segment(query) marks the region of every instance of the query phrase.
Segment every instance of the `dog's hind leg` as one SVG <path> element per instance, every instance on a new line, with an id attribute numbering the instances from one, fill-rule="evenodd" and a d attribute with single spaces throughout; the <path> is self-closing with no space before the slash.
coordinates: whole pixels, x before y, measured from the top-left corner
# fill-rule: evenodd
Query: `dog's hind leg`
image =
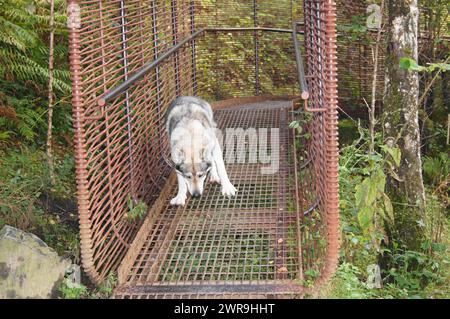
<path id="1" fill-rule="evenodd" d="M 181 174 L 177 174 L 178 184 L 178 191 L 177 196 L 173 198 L 170 202 L 171 206 L 172 205 L 184 206 L 185 204 L 186 199 L 187 195 L 187 186 L 183 176 L 182 178 Z"/>
<path id="2" fill-rule="evenodd" d="M 220 182 L 222 186 L 222 194 L 225 196 L 229 197 L 234 196 L 237 190 L 236 189 L 232 184 L 229 179 L 226 171 L 224 163 L 221 148 L 216 138 L 216 144 L 213 150 L 213 157 Z"/>

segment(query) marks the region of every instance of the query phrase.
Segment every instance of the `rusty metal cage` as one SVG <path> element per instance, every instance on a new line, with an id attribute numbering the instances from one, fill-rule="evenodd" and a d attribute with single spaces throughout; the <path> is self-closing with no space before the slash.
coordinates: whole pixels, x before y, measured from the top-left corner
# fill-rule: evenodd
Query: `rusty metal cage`
<path id="1" fill-rule="evenodd" d="M 329 279 L 337 264 L 339 244 L 337 103 L 336 10 L 334 0 L 277 1 L 259 0 L 244 1 L 230 0 L 195 1 L 191 0 L 69 0 L 71 74 L 73 83 L 73 110 L 82 262 L 85 270 L 94 282 L 99 283 L 112 273 L 118 273 L 118 285 L 115 291 L 115 298 L 134 298 L 293 297 L 302 295 L 311 286 L 318 287 Z M 279 170 L 274 174 L 261 175 L 261 163 L 226 163 L 230 178 L 239 190 L 235 198 L 223 198 L 217 185 L 208 185 L 202 198 L 189 198 L 185 207 L 171 207 L 168 200 L 176 193 L 176 180 L 169 161 L 169 148 L 165 131 L 164 114 L 170 102 L 180 95 L 196 95 L 211 101 L 219 128 L 279 129 L 279 145 L 277 152 Z M 142 202 L 147 208 L 145 216 L 130 219 L 130 211 Z M 302 134 L 289 126 L 295 119 L 302 128 Z M 303 71 L 302 54 L 305 58 Z"/>

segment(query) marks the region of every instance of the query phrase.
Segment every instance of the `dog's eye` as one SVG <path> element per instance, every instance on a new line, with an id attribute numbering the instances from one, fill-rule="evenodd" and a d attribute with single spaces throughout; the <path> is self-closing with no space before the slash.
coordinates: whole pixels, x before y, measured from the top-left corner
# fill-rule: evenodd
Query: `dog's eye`
<path id="1" fill-rule="evenodd" d="M 196 175 L 200 178 L 204 176 L 204 173 L 199 173 Z"/>
<path id="2" fill-rule="evenodd" d="M 191 179 L 192 177 L 192 175 L 186 175 L 184 176 L 188 179 Z"/>

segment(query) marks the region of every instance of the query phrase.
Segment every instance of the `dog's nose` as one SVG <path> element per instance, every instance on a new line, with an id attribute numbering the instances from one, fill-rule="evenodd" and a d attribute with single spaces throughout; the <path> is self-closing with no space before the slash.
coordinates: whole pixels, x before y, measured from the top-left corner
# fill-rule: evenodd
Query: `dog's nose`
<path id="1" fill-rule="evenodd" d="M 197 191 L 193 192 L 192 196 L 195 198 L 197 198 L 201 196 L 201 193 Z"/>

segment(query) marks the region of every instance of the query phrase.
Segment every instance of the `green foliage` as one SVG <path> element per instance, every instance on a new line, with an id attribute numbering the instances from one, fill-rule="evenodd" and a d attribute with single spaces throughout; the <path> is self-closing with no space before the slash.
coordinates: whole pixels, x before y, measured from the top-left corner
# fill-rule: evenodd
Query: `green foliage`
<path id="1" fill-rule="evenodd" d="M 367 33 L 368 29 L 366 25 L 366 19 L 367 19 L 365 15 L 353 15 L 350 23 L 342 23 L 337 25 L 337 30 L 343 34 L 345 34 L 346 40 L 347 42 L 351 42 L 362 41 L 363 43 L 370 44 L 371 42 L 370 38 L 369 38 Z"/>
<path id="2" fill-rule="evenodd" d="M 422 72 L 427 72 L 432 73 L 430 72 L 440 71 L 445 72 L 450 70 L 450 64 L 446 63 L 429 63 L 428 66 L 420 66 L 417 61 L 411 58 L 407 57 L 402 57 L 400 60 L 400 67 L 405 70 L 415 71 Z"/>
<path id="3" fill-rule="evenodd" d="M 307 154 L 307 148 L 304 146 L 311 137 L 311 133 L 304 129 L 311 121 L 312 117 L 311 113 L 307 112 L 300 112 L 296 118 L 296 120 L 292 121 L 289 125 L 290 128 L 295 129 L 296 133 L 296 137 L 295 141 L 297 149 L 302 153 L 298 158 L 301 162 L 306 158 Z"/>
<path id="4" fill-rule="evenodd" d="M 388 175 L 391 174 L 393 168 L 399 165 L 401 156 L 399 149 L 391 147 L 381 142 L 381 134 L 376 134 L 376 151 L 370 155 L 369 150 L 369 135 L 368 131 L 360 126 L 357 127 L 360 133 L 360 138 L 350 145 L 343 148 L 341 158 L 340 177 L 341 189 L 346 193 L 341 198 L 341 208 L 351 219 L 351 225 L 347 225 L 351 242 L 356 245 L 363 243 L 365 249 L 379 251 L 381 240 L 385 238 L 384 223 L 392 224 L 394 220 L 394 212 L 392 203 L 390 198 L 386 192 L 386 180 Z M 366 242 L 370 237 L 370 243 Z M 357 228 L 358 232 L 354 233 Z"/>
<path id="5" fill-rule="evenodd" d="M 107 276 L 102 284 L 96 288 L 89 288 L 82 284 L 74 284 L 70 282 L 69 278 L 65 278 L 61 284 L 58 288 L 59 298 L 64 299 L 104 299 L 112 297 L 113 290 L 117 284 L 117 275 L 111 271 Z"/>
<path id="6" fill-rule="evenodd" d="M 116 273 L 110 272 L 102 284 L 99 286 L 98 291 L 101 297 L 108 297 L 112 295 L 113 290 L 117 285 L 118 280 Z"/>
<path id="7" fill-rule="evenodd" d="M 46 85 L 49 75 L 47 64 L 49 52 L 46 43 L 41 39 L 48 33 L 49 23 L 49 18 L 48 3 L 43 1 L 17 0 L 1 0 L 0 5 L 2 9 L 0 13 L 0 77 L 23 82 L 31 81 L 35 84 Z M 70 76 L 67 69 L 55 69 L 54 88 L 62 93 L 70 92 L 69 80 Z M 66 17 L 58 13 L 56 17 L 57 31 L 57 36 L 63 35 Z M 65 58 L 67 51 L 64 44 L 57 44 L 57 54 L 56 59 Z M 56 8 L 61 7 L 64 1 L 56 1 Z M 56 63 L 57 66 L 61 64 Z"/>
<path id="8" fill-rule="evenodd" d="M 68 285 L 67 278 L 58 288 L 59 293 L 61 294 L 61 298 L 64 299 L 80 299 L 88 296 L 88 290 L 86 286 L 82 285 L 73 286 L 69 284 Z"/>
<path id="9" fill-rule="evenodd" d="M 360 280 L 362 274 L 359 268 L 347 262 L 343 262 L 339 267 L 334 278 L 332 282 L 332 290 L 329 296 L 330 298 L 349 299 L 368 299 L 374 297 L 374 293 L 364 282 Z"/>
<path id="10" fill-rule="evenodd" d="M 423 162 L 423 168 L 424 180 L 429 186 L 432 192 L 429 197 L 432 202 L 433 197 L 437 198 L 439 202 L 443 207 L 443 209 L 447 209 L 450 205 L 450 195 L 449 191 L 450 177 L 450 161 L 449 157 L 447 153 L 440 153 L 435 157 L 425 156 Z"/>
<path id="11" fill-rule="evenodd" d="M 380 243 L 388 240 L 384 228 L 393 222 L 394 207 L 385 191 L 386 178 L 396 178 L 391 169 L 400 164 L 401 152 L 382 143 L 381 134 L 375 136 L 375 153 L 369 154 L 367 130 L 358 125 L 360 136 L 354 143 L 342 149 L 340 161 L 340 203 L 343 240 L 341 253 L 342 263 L 332 283 L 331 297 L 342 298 L 404 298 L 449 297 L 449 290 L 442 288 L 448 286 L 448 275 L 450 262 L 448 252 L 448 223 L 445 213 L 445 200 L 428 195 L 427 210 L 427 240 L 422 245 L 422 251 L 405 250 L 399 243 L 391 242 L 388 248 Z M 425 181 L 436 188 L 448 179 L 448 154 L 442 154 L 435 158 L 425 157 L 424 164 Z M 368 276 L 367 266 L 380 263 L 381 257 L 383 261 L 382 274 L 382 289 L 376 289 L 368 286 L 365 282 Z"/>
<path id="12" fill-rule="evenodd" d="M 393 250 L 386 250 L 385 253 L 390 262 L 390 266 L 384 273 L 384 281 L 386 285 L 386 289 L 397 298 L 424 298 L 428 297 L 430 292 L 425 290 L 430 283 L 445 286 L 448 274 L 448 265 L 450 261 L 448 257 L 448 249 L 446 245 L 434 244 L 427 242 L 422 244 L 423 252 L 404 250 L 396 246 Z M 425 253 L 429 245 L 432 245 L 440 255 Z M 449 292 L 447 290 L 447 298 Z"/>
<path id="13" fill-rule="evenodd" d="M 129 195 L 127 201 L 128 208 L 129 210 L 124 216 L 125 219 L 130 222 L 140 220 L 146 216 L 148 209 L 148 207 L 146 203 L 142 201 L 135 201 L 131 195 Z"/>
<path id="14" fill-rule="evenodd" d="M 339 131 L 339 135 L 340 143 L 341 147 L 347 146 L 351 144 L 359 137 L 357 127 L 357 123 L 350 119 L 343 119 L 341 120 L 340 120 L 338 125 Z"/>
<path id="15" fill-rule="evenodd" d="M 47 106 L 47 88 L 49 77 L 48 61 L 49 55 L 48 41 L 49 33 L 49 5 L 48 1 L 16 0 L 0 0 L 0 59 L 0 144 L 25 142 L 29 145 L 44 140 L 46 123 L 45 118 Z M 55 61 L 53 84 L 57 102 L 65 112 L 68 112 L 68 102 L 61 103 L 58 99 L 69 95 L 71 91 L 67 57 L 68 51 L 65 10 L 65 2 L 61 0 L 56 0 Z M 61 131 L 59 124 L 67 125 L 69 123 L 61 118 L 61 114 L 56 114 L 54 123 L 57 131 Z M 61 130 L 68 132 L 68 125 Z"/>
<path id="16" fill-rule="evenodd" d="M 399 298 L 448 298 L 450 294 L 447 284 L 448 265 L 450 261 L 447 257 L 441 258 L 421 252 L 396 250 L 392 251 L 386 250 L 385 252 L 392 262 L 393 266 L 383 272 L 382 289 L 377 289 L 369 286 L 365 281 L 366 274 L 361 269 L 348 262 L 343 262 L 339 267 L 331 283 L 332 288 L 329 297 L 347 299 L 345 298 L 359 299 L 382 298 L 386 299 Z M 442 254 L 447 253 L 442 246 Z"/>
<path id="17" fill-rule="evenodd" d="M 433 186 L 438 186 L 444 182 L 448 182 L 450 174 L 450 161 L 449 157 L 447 153 L 440 153 L 438 156 L 434 157 L 425 156 L 423 166 L 424 176 L 427 183 Z"/>
<path id="18" fill-rule="evenodd" d="M 3 100 L 0 92 L 0 106 L 3 110 L 0 117 L 0 130 L 3 134 L 4 138 L 0 138 L 0 140 L 5 141 L 12 138 L 12 137 L 29 142 L 34 142 L 36 137 L 40 134 L 43 134 L 41 128 L 45 127 L 45 122 L 44 117 L 45 113 L 45 109 L 39 106 L 34 105 L 34 100 L 31 95 L 24 98 L 17 98 L 11 95 L 3 95 Z"/>
<path id="19" fill-rule="evenodd" d="M 340 122 L 341 136 L 346 136 L 342 151 L 340 173 L 342 236 L 341 264 L 334 279 L 332 296 L 342 298 L 449 297 L 448 220 L 448 189 L 449 165 L 448 154 L 443 151 L 441 140 L 430 143 L 433 153 L 424 158 L 424 175 L 430 193 L 427 197 L 428 238 L 422 245 L 422 251 L 407 251 L 397 243 L 392 243 L 392 249 L 381 249 L 380 241 L 386 240 L 384 225 L 393 222 L 393 206 L 385 191 L 386 178 L 396 178 L 392 169 L 400 164 L 401 152 L 396 148 L 391 148 L 382 141 L 381 134 L 376 135 L 376 153 L 368 154 L 368 131 L 349 120 Z M 0 0 L 0 229 L 5 223 L 35 233 L 60 253 L 79 259 L 78 227 L 71 225 L 76 216 L 65 217 L 43 207 L 41 200 L 46 193 L 57 194 L 60 198 L 72 199 L 75 192 L 73 155 L 65 149 L 55 159 L 57 182 L 50 190 L 45 153 L 39 149 L 45 139 L 46 91 L 49 74 L 47 65 L 48 59 L 49 10 L 47 1 L 17 0 Z M 207 75 L 202 85 L 210 96 L 217 99 L 239 95 L 252 95 L 254 91 L 253 37 L 243 37 L 241 41 L 229 43 L 229 35 L 221 35 L 198 43 L 200 52 L 219 45 L 222 51 L 214 59 L 206 61 L 199 55 L 199 67 Z M 290 34 L 286 38 L 278 37 L 260 38 L 262 92 L 281 94 L 292 93 L 291 87 L 296 87 L 293 53 L 288 49 L 291 45 Z M 71 128 L 70 105 L 66 100 L 71 91 L 67 60 L 68 51 L 64 0 L 56 0 L 55 92 L 57 104 L 55 115 L 55 134 L 61 138 L 70 139 Z M 116 274 L 111 273 L 103 285 L 94 290 L 82 285 L 75 287 L 63 282 L 59 290 L 63 298 L 104 298 L 110 296 L 117 282 Z M 355 42 L 367 45 L 373 44 L 373 37 L 368 34 L 364 16 L 354 16 L 350 23 L 337 26 L 344 45 L 352 46 Z M 446 0 L 428 1 L 433 8 L 426 23 L 436 36 L 429 51 L 448 47 L 439 30 L 446 25 Z M 403 69 L 421 71 L 425 75 L 450 69 L 449 64 L 438 62 L 449 53 L 441 54 L 434 59 L 430 56 L 418 62 L 409 58 L 401 59 L 400 64 Z M 229 16 L 229 8 L 217 8 L 218 16 L 228 15 L 229 23 L 241 26 L 252 26 L 254 22 L 243 8 L 246 4 L 236 1 L 229 4 L 235 8 L 233 16 Z M 380 254 L 384 256 L 386 265 L 382 273 L 383 289 L 373 289 L 366 284 L 367 266 L 379 263 Z M 146 204 L 129 196 L 126 221 L 133 222 L 144 217 L 148 209 Z M 296 144 L 299 150 L 306 149 L 303 144 L 310 136 L 303 128 L 309 121 L 307 112 L 290 125 L 297 130 Z M 285 16 L 286 21 L 277 21 L 289 27 L 289 15 L 281 15 L 276 5 L 272 11 L 263 13 L 258 18 L 265 24 Z M 429 119 L 425 119 L 429 130 L 445 136 L 447 127 Z M 350 71 L 347 81 L 340 81 L 340 87 L 350 87 L 355 96 L 361 96 L 360 86 L 351 86 L 353 79 Z M 315 268 L 305 271 L 305 285 L 312 284 L 319 273 Z M 258 248 L 249 267 L 255 267 L 267 250 Z M 317 225 L 302 224 L 302 232 L 312 236 Z M 263 238 L 253 238 L 256 247 L 268 247 L 269 241 Z M 212 0 L 202 0 L 202 11 L 208 12 L 213 7 Z M 313 249 L 324 249 L 326 242 L 322 237 Z M 189 257 L 195 267 L 201 266 L 194 255 Z M 294 241 L 287 240 L 288 250 L 293 250 Z M 447 115 L 447 108 L 441 107 L 443 114 Z M 222 79 L 222 88 L 215 79 Z M 308 157 L 305 152 L 299 160 Z"/>
<path id="20" fill-rule="evenodd" d="M 58 158 L 56 165 L 57 178 L 55 187 L 61 192 L 51 192 L 45 153 L 24 147 L 21 151 L 0 151 L 0 228 L 7 224 L 34 233 L 61 254 L 72 256 L 78 258 L 79 242 L 77 229 L 73 227 L 77 216 L 63 216 L 53 211 L 47 211 L 43 204 L 43 198 L 50 193 L 59 198 L 73 200 L 74 189 L 73 176 L 73 162 Z M 69 153 L 67 157 L 72 157 Z"/>

